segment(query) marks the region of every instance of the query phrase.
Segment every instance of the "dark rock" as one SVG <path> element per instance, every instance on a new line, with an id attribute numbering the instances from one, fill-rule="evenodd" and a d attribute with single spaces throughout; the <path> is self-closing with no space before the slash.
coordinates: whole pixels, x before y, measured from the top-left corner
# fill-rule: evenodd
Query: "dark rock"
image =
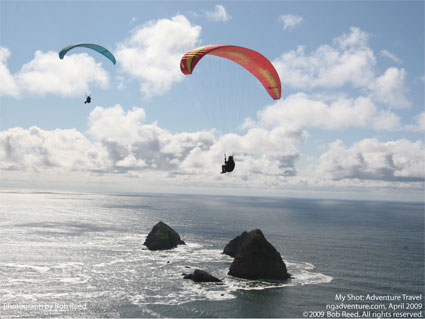
<path id="1" fill-rule="evenodd" d="M 205 271 L 197 269 L 195 269 L 194 273 L 190 274 L 184 274 L 184 275 L 183 279 L 190 279 L 194 281 L 195 282 L 221 282 L 221 280 L 213 276 Z"/>
<path id="2" fill-rule="evenodd" d="M 286 266 L 281 257 L 280 253 L 267 241 L 260 229 L 257 229 L 245 234 L 243 233 L 238 237 L 233 240 L 239 244 L 235 245 L 236 249 L 231 251 L 235 253 L 235 257 L 230 267 L 228 274 L 237 277 L 249 279 L 287 280 L 286 279 L 290 278 Z"/>
<path id="3" fill-rule="evenodd" d="M 179 235 L 176 231 L 166 224 L 161 221 L 156 224 L 148 235 L 144 243 L 147 248 L 151 250 L 162 250 L 171 249 L 177 247 L 177 245 L 185 245 L 184 241 L 181 240 Z"/>
<path id="4" fill-rule="evenodd" d="M 183 279 L 193 279 L 194 274 L 193 273 L 189 274 L 183 273 Z"/>
<path id="5" fill-rule="evenodd" d="M 243 233 L 230 241 L 225 247 L 223 251 L 223 253 L 228 255 L 232 257 L 235 257 L 243 241 L 246 239 L 247 233 L 245 230 Z"/>

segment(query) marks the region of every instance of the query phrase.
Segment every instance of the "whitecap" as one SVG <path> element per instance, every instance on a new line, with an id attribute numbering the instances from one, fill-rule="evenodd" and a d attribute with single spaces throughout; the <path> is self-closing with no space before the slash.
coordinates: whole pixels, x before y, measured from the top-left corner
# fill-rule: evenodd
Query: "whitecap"
<path id="1" fill-rule="evenodd" d="M 79 277 L 69 277 L 59 278 L 59 281 L 68 284 L 82 284 L 87 282 L 88 280 L 88 278 L 81 277 L 77 276 Z"/>
<path id="2" fill-rule="evenodd" d="M 5 263 L 2 263 L 1 265 L 0 263 L 0 267 L 8 267 L 22 269 L 27 269 L 36 272 L 41 273 L 45 273 L 47 272 L 52 268 L 48 266 L 41 266 L 26 264 Z"/>

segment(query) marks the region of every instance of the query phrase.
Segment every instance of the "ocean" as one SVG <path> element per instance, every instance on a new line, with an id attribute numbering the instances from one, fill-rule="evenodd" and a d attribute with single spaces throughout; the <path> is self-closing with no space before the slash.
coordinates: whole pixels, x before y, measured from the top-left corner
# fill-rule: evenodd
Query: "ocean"
<path id="1" fill-rule="evenodd" d="M 53 318 L 148 318 L 163 317 L 274 318 L 415 317 L 424 315 L 424 203 L 252 197 L 146 194 L 107 194 L 1 191 L 0 199 L 0 318 Z M 221 253 L 224 246 L 238 234 L 259 228 L 281 254 L 293 278 L 285 282 L 255 281 L 239 279 L 227 275 L 232 258 Z M 170 251 L 149 251 L 143 244 L 145 237 L 158 221 L 165 222 L 177 231 L 186 244 Z M 182 279 L 182 275 L 197 268 L 202 269 L 223 280 L 223 284 L 197 283 Z"/>

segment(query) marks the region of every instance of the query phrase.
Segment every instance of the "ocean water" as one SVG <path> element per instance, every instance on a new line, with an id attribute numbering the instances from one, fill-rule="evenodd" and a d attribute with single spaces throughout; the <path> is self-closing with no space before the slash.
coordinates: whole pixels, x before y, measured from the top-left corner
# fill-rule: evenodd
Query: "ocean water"
<path id="1" fill-rule="evenodd" d="M 176 195 L 145 195 L 21 192 L 3 191 L 0 195 L 0 318 L 23 317 L 27 318 L 80 317 L 114 318 L 119 317 L 237 317 L 260 318 L 346 317 L 349 312 L 362 317 L 385 317 L 399 313 L 423 316 L 424 299 L 424 203 L 415 203 L 268 198 Z M 221 253 L 226 243 L 244 231 L 260 228 L 266 237 L 278 250 L 294 278 L 284 282 L 249 281 L 226 275 L 233 259 Z M 168 251 L 149 251 L 142 243 L 153 226 L 161 220 L 173 227 L 187 244 Z M 224 280 L 222 284 L 197 283 L 182 279 L 182 273 L 192 272 L 198 267 Z"/>

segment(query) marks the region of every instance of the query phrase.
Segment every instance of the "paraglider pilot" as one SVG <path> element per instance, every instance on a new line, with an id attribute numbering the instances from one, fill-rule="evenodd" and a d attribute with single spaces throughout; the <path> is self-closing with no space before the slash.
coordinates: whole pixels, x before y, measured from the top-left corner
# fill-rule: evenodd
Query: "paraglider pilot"
<path id="1" fill-rule="evenodd" d="M 233 159 L 233 156 L 229 156 L 228 161 L 226 158 L 226 154 L 224 159 L 225 161 L 225 165 L 222 165 L 222 170 L 221 174 L 233 171 L 235 167 L 235 163 Z"/>
<path id="2" fill-rule="evenodd" d="M 88 96 L 86 98 L 86 102 L 85 100 L 84 104 L 91 103 L 91 98 L 92 97 Z"/>

